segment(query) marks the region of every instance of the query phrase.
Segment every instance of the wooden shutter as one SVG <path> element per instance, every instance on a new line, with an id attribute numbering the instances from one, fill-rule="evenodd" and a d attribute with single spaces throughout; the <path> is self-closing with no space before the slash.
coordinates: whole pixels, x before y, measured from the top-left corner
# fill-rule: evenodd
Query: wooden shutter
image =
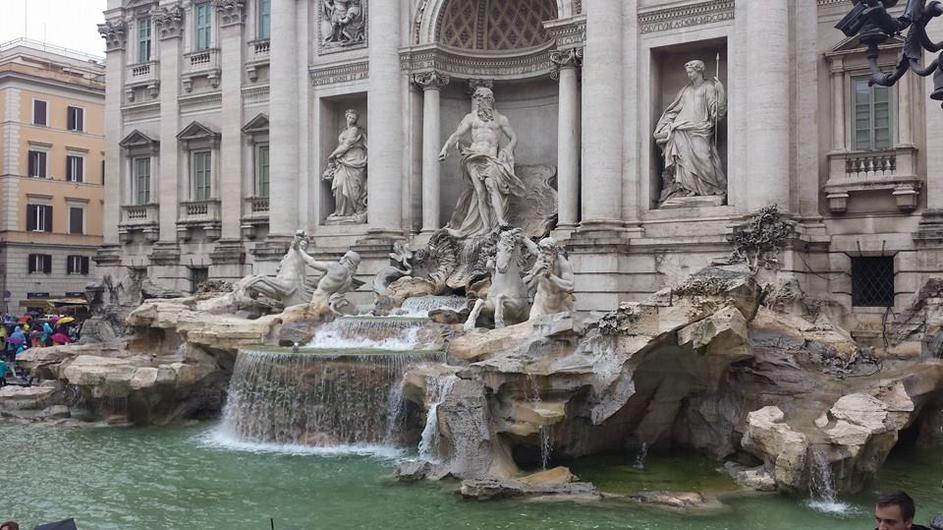
<path id="1" fill-rule="evenodd" d="M 36 220 L 36 213 L 37 205 L 27 205 L 27 221 L 26 223 L 27 231 L 33 231 L 37 229 Z"/>
<path id="2" fill-rule="evenodd" d="M 52 232 L 53 216 L 53 206 L 43 205 L 39 207 L 41 207 L 44 211 L 44 223 L 43 230 L 47 232 Z"/>

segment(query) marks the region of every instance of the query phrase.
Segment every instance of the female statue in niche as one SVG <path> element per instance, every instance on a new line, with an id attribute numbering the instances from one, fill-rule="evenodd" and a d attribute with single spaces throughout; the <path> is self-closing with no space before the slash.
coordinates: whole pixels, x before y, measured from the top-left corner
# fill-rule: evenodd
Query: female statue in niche
<path id="1" fill-rule="evenodd" d="M 681 89 L 677 97 L 667 108 L 657 123 L 654 135 L 657 144 L 664 152 L 664 168 L 660 204 L 674 198 L 705 196 L 715 196 L 726 199 L 727 181 L 717 146 L 718 123 L 726 116 L 727 102 L 724 86 L 716 76 L 710 81 L 704 79 L 705 66 L 703 61 L 696 60 L 686 63 L 685 67 L 690 83 Z"/>
<path id="2" fill-rule="evenodd" d="M 366 222 L 367 191 L 366 187 L 367 171 L 367 150 L 365 130 L 358 125 L 359 113 L 353 109 L 345 110 L 346 127 L 338 136 L 338 145 L 329 156 L 327 167 L 323 175 L 323 179 L 331 181 L 331 189 L 335 199 L 335 211 L 328 217 L 328 221 L 356 223 Z"/>

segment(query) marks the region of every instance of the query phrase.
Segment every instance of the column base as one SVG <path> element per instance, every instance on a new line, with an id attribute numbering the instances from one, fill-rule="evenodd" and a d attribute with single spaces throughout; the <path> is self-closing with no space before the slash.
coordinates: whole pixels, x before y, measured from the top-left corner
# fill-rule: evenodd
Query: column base
<path id="1" fill-rule="evenodd" d="M 928 209 L 923 212 L 922 217 L 918 225 L 917 232 L 913 233 L 912 237 L 917 244 L 923 246 L 943 246 L 943 210 L 939 209 Z"/>

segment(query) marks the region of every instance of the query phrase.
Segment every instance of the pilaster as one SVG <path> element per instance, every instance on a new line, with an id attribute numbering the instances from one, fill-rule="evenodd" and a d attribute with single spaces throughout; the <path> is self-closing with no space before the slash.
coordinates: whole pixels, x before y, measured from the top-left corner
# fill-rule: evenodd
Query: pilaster
<path id="1" fill-rule="evenodd" d="M 222 109 L 220 123 L 221 127 L 219 195 L 221 202 L 221 239 L 239 240 L 241 236 L 241 219 L 243 190 L 245 190 L 242 145 L 242 126 L 244 122 L 242 99 L 243 57 L 244 2 L 237 0 L 217 0 L 215 4 L 220 13 L 221 25 L 220 31 L 222 75 L 221 92 Z"/>
<path id="2" fill-rule="evenodd" d="M 99 31 L 106 42 L 105 99 L 104 126 L 108 140 L 105 144 L 105 167 L 107 174 L 106 180 L 111 184 L 111 192 L 104 194 L 103 231 L 103 241 L 105 246 L 115 248 L 119 245 L 118 226 L 120 222 L 120 208 L 122 200 L 127 196 L 127 182 L 121 176 L 122 163 L 120 149 L 116 135 L 120 135 L 122 121 L 121 114 L 123 76 L 125 60 L 126 36 L 126 24 L 122 18 L 123 13 L 121 9 L 107 12 L 108 20 L 98 26 Z"/>
<path id="3" fill-rule="evenodd" d="M 177 246 L 177 226 L 181 168 L 186 166 L 179 163 L 179 147 L 177 137 L 180 127 L 178 101 L 180 86 L 180 59 L 182 51 L 183 13 L 179 5 L 158 7 L 152 11 L 152 18 L 155 22 L 160 38 L 160 76 L 161 90 L 159 95 L 160 101 L 160 167 L 156 174 L 158 182 L 151 182 L 151 189 L 156 191 L 156 201 L 159 205 L 159 234 L 160 242 L 167 246 Z"/>

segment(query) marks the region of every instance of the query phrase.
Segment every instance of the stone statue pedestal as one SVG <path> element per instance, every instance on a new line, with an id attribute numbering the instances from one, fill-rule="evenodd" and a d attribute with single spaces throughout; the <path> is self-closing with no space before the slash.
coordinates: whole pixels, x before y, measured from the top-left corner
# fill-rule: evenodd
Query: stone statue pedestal
<path id="1" fill-rule="evenodd" d="M 361 214 L 348 216 L 329 216 L 321 223 L 327 226 L 350 225 L 366 224 L 366 211 Z"/>
<path id="2" fill-rule="evenodd" d="M 660 209 L 698 208 L 722 206 L 724 203 L 724 197 L 719 195 L 712 195 L 708 196 L 671 197 L 659 206 Z"/>

